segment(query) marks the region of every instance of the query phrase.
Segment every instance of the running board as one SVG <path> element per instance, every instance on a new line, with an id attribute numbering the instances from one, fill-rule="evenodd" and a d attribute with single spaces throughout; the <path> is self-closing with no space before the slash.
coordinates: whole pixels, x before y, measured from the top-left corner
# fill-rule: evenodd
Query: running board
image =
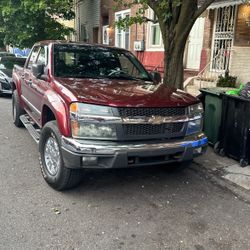
<path id="1" fill-rule="evenodd" d="M 28 115 L 21 115 L 20 118 L 21 121 L 28 131 L 29 133 L 38 145 L 39 141 L 40 135 L 40 129 L 36 129 L 34 126 L 34 125 L 33 121 L 31 121 Z"/>

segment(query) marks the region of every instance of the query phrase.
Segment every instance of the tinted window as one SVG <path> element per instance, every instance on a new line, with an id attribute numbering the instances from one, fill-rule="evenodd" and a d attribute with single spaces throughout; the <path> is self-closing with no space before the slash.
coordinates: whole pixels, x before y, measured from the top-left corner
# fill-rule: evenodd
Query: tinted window
<path id="1" fill-rule="evenodd" d="M 39 54 L 37 60 L 36 64 L 37 63 L 38 64 L 42 64 L 47 65 L 47 52 L 46 54 L 47 50 L 47 46 L 45 47 L 41 47 L 40 52 L 39 50 Z"/>
<path id="2" fill-rule="evenodd" d="M 15 57 L 15 54 L 10 53 L 6 52 L 0 52 L 0 57 L 4 57 L 7 56 L 10 57 L 8 56 Z"/>
<path id="3" fill-rule="evenodd" d="M 54 72 L 55 76 L 60 77 L 90 78 L 117 78 L 124 79 L 122 78 L 131 79 L 141 79 L 150 80 L 147 72 L 136 58 L 130 53 L 125 51 L 107 48 L 100 47 L 96 47 L 80 45 L 55 45 L 54 50 Z"/>
<path id="4" fill-rule="evenodd" d="M 18 65 L 23 67 L 25 63 L 26 59 L 25 58 L 21 58 L 9 57 L 10 58 L 5 57 L 0 60 L 0 69 L 13 69 L 14 65 Z"/>
<path id="5" fill-rule="evenodd" d="M 28 68 L 31 68 L 33 64 L 34 62 L 35 64 L 35 60 L 36 61 L 39 50 L 40 47 L 37 47 L 33 48 L 33 49 L 30 56 L 28 64 Z"/>

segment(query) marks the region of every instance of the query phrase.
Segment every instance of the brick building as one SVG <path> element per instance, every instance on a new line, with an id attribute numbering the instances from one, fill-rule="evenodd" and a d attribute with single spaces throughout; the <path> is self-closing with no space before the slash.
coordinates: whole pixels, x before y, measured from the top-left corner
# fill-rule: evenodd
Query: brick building
<path id="1" fill-rule="evenodd" d="M 190 75 L 196 75 L 200 72 L 211 71 L 215 76 L 226 70 L 229 69 L 231 73 L 237 76 L 242 83 L 250 80 L 250 67 L 248 62 L 250 54 L 250 6 L 243 4 L 241 0 L 229 1 L 231 0 L 216 0 L 208 9 L 196 22 L 191 32 L 186 45 L 186 50 L 184 58 L 185 73 L 186 77 Z M 132 25 L 128 30 L 121 30 L 113 26 L 116 20 L 129 16 L 134 16 L 139 7 L 135 6 L 129 9 L 123 9 L 114 10 L 114 2 L 111 0 L 84 0 L 78 7 L 77 21 L 78 40 L 93 42 L 97 42 L 124 48 L 133 51 L 148 70 L 156 69 L 161 72 L 163 69 L 164 50 L 159 25 L 150 23 L 140 25 L 136 24 Z M 151 19 L 155 18 L 153 11 L 149 9 L 146 14 Z"/>
<path id="2" fill-rule="evenodd" d="M 205 29 L 206 31 L 204 37 L 203 47 L 201 55 L 201 61 L 200 70 L 220 73 L 228 69 L 232 75 L 238 76 L 238 81 L 244 83 L 250 81 L 250 66 L 249 62 L 250 50 L 250 5 L 242 4 L 242 0 L 235 1 L 217 1 L 209 7 L 206 13 Z"/>

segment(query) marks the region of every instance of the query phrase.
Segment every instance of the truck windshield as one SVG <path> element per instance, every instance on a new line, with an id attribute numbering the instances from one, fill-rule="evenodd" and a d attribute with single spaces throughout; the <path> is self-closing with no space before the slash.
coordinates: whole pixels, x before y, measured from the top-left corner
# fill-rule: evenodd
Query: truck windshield
<path id="1" fill-rule="evenodd" d="M 131 53 L 117 49 L 114 49 L 102 47 L 97 47 L 85 45 L 72 45 L 74 44 L 66 45 L 59 44 L 54 46 L 54 75 L 57 77 L 87 78 L 94 78 L 98 79 L 105 78 L 130 79 L 151 80 L 148 73 L 141 64 L 132 53 Z"/>

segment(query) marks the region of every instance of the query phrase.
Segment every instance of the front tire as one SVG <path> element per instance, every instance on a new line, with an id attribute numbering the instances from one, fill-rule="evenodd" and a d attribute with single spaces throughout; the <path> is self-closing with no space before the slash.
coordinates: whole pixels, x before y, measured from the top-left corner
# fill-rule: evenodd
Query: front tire
<path id="1" fill-rule="evenodd" d="M 51 121 L 46 123 L 42 130 L 40 137 L 39 144 L 40 153 L 41 161 L 41 170 L 44 178 L 47 183 L 53 188 L 58 191 L 72 188 L 76 186 L 81 182 L 82 176 L 82 170 L 78 170 L 66 168 L 63 161 L 61 150 L 61 135 L 58 129 L 56 121 Z"/>
<path id="2" fill-rule="evenodd" d="M 12 112 L 13 122 L 16 127 L 23 127 L 23 123 L 21 122 L 20 117 L 21 115 L 25 114 L 25 111 L 21 108 L 19 100 L 19 98 L 17 90 L 14 90 L 13 94 L 12 95 Z"/>

